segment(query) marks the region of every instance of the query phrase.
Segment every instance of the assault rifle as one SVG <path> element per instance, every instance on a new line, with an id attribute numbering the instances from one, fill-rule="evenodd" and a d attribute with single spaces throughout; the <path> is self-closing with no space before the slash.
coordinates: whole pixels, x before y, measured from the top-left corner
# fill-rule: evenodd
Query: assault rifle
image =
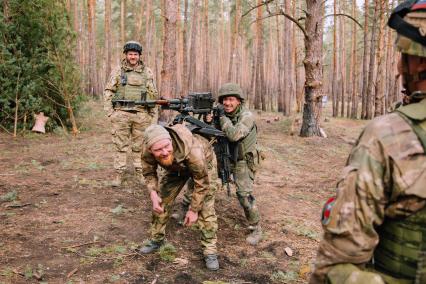
<path id="1" fill-rule="evenodd" d="M 118 107 L 131 108 L 138 106 L 152 108 L 158 105 L 164 110 L 173 110 L 179 112 L 172 122 L 173 125 L 179 123 L 186 123 L 187 127 L 194 133 L 199 134 L 205 137 L 215 139 L 214 147 L 218 164 L 218 172 L 223 185 L 227 186 L 228 195 L 230 195 L 230 188 L 229 184 L 231 180 L 231 159 L 237 155 L 231 155 L 230 148 L 230 143 L 224 132 L 218 129 L 213 125 L 205 123 L 201 119 L 201 115 L 213 114 L 214 125 L 218 126 L 219 120 L 218 107 L 214 107 L 214 98 L 210 92 L 204 92 L 202 93 L 190 93 L 187 97 L 172 99 L 146 100 L 135 101 L 131 100 L 113 100 L 112 103 L 114 108 Z M 198 114 L 198 118 L 193 116 Z"/>

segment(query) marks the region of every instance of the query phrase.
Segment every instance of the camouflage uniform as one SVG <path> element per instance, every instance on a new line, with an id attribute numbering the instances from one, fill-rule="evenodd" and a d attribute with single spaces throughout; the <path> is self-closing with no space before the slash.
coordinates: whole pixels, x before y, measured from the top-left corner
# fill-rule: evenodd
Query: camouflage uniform
<path id="1" fill-rule="evenodd" d="M 426 57 L 426 44 L 411 43 L 416 37 L 417 27 L 426 25 L 424 8 L 426 1 L 422 0 L 418 4 L 414 1 L 408 1 L 401 4 L 392 13 L 388 24 L 398 32 L 414 38 L 411 39 L 398 35 L 397 45 L 403 53 L 401 67 L 405 87 L 410 95 L 404 103 L 409 105 L 400 107 L 391 114 L 377 118 L 370 122 L 361 134 L 349 157 L 341 180 L 337 183 L 337 196 L 328 200 L 323 210 L 322 217 L 324 236 L 319 246 L 315 270 L 309 283 L 426 283 L 426 153 L 426 94 L 421 89 L 426 77 L 424 65 L 418 63 L 418 56 Z M 410 27 L 410 22 L 416 25 Z"/>
<path id="2" fill-rule="evenodd" d="M 346 167 L 343 172 L 343 177 L 338 183 L 336 200 L 329 201 L 323 213 L 324 238 L 320 244 L 316 262 L 316 268 L 310 283 L 323 283 L 327 274 L 334 266 L 344 263 L 349 263 L 362 267 L 370 261 L 372 257 L 377 258 L 375 268 L 388 274 L 401 275 L 399 269 L 389 267 L 392 262 L 379 263 L 385 257 L 378 255 L 387 251 L 385 235 L 394 237 L 394 248 L 400 250 L 404 250 L 404 243 L 414 242 L 413 248 L 417 247 L 416 240 L 404 235 L 401 240 L 395 241 L 401 237 L 391 235 L 398 233 L 393 230 L 389 231 L 390 226 L 397 228 L 394 221 L 420 212 L 424 221 L 426 216 L 423 212 L 426 201 L 426 155 L 421 142 L 408 121 L 402 115 L 395 113 L 386 116 L 375 119 L 365 128 L 349 157 Z M 420 127 L 426 131 L 426 99 L 418 103 L 399 108 L 399 111 L 403 111 L 418 122 Z M 336 278 L 332 283 L 344 283 L 343 278 Z M 411 221 L 407 218 L 403 221 L 407 227 Z M 426 240 L 426 231 L 422 236 Z M 389 227 L 386 222 L 393 222 Z M 389 269 L 394 270 L 389 273 Z"/>
<path id="3" fill-rule="evenodd" d="M 151 228 L 151 240 L 157 243 L 161 243 L 165 237 L 166 225 L 169 219 L 173 205 L 175 199 L 180 192 L 187 181 L 191 178 L 193 182 L 192 196 L 190 205 L 190 209 L 194 212 L 198 212 L 198 217 L 197 224 L 201 232 L 201 242 L 205 256 L 216 254 L 217 250 L 216 246 L 217 219 L 214 206 L 215 200 L 215 195 L 218 185 L 218 179 L 216 159 L 213 149 L 208 140 L 197 134 L 192 134 L 183 124 L 178 124 L 167 128 L 172 138 L 174 161 L 170 167 L 165 168 L 165 174 L 158 183 L 157 171 L 158 163 L 148 149 L 144 148 L 142 158 L 143 168 L 143 172 L 148 190 L 152 190 L 157 191 L 162 200 L 162 205 L 164 208 L 164 213 L 160 214 L 153 212 Z"/>
<path id="4" fill-rule="evenodd" d="M 122 107 L 113 109 L 111 101 L 115 99 L 141 100 L 141 93 L 146 94 L 146 99 L 156 99 L 158 95 L 153 79 L 152 71 L 141 62 L 135 67 L 130 67 L 124 58 L 121 64 L 121 67 L 113 71 L 105 88 L 104 97 L 104 108 L 111 119 L 112 125 L 112 139 L 116 149 L 114 160 L 114 168 L 119 173 L 123 173 L 126 168 L 126 158 L 128 150 L 131 148 L 134 167 L 138 175 L 141 175 L 142 168 L 141 161 L 141 151 L 143 140 L 143 132 L 154 120 L 157 111 L 154 107 L 149 109 L 142 107 L 130 108 Z M 123 84 L 123 79 L 128 82 Z"/>
<path id="5" fill-rule="evenodd" d="M 251 226 L 256 226 L 259 222 L 260 218 L 253 194 L 253 187 L 255 175 L 259 162 L 259 155 L 257 149 L 257 131 L 254 116 L 250 111 L 242 106 L 240 106 L 232 113 L 228 113 L 220 118 L 220 123 L 221 129 L 225 132 L 228 139 L 233 143 L 234 147 L 238 147 L 238 157 L 236 157 L 236 162 L 232 164 L 232 170 L 237 190 L 237 196 L 241 206 L 242 206 L 246 217 Z M 243 142 L 245 140 L 251 140 L 248 144 Z"/>

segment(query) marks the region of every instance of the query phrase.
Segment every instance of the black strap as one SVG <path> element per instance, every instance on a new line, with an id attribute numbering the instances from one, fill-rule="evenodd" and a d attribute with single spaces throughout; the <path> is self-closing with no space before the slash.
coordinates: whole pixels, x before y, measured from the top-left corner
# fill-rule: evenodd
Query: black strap
<path id="1" fill-rule="evenodd" d="M 127 84 L 127 76 L 126 72 L 122 69 L 121 71 L 120 82 L 122 86 L 128 85 Z"/>
<path id="2" fill-rule="evenodd" d="M 407 1 L 399 5 L 392 13 L 390 17 L 388 22 L 388 26 L 396 30 L 398 34 L 402 35 L 426 47 L 426 37 L 421 35 L 418 28 L 406 22 L 403 18 L 407 13 L 411 12 L 411 7 L 418 1 L 414 0 L 410 0 L 412 1 Z"/>

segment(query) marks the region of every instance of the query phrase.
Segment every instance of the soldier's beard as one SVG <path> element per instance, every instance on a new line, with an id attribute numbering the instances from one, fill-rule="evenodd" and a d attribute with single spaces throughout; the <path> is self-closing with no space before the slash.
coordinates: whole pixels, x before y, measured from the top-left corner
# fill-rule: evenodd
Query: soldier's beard
<path id="1" fill-rule="evenodd" d="M 157 162 L 162 166 L 164 167 L 168 167 L 172 165 L 173 163 L 174 158 L 173 153 L 170 153 L 168 156 L 164 157 L 160 157 L 156 158 Z"/>

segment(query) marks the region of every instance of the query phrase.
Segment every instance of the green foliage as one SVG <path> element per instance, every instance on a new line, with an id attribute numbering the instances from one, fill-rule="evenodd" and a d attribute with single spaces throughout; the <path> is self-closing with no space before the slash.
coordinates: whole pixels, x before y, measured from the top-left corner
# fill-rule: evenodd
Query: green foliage
<path id="1" fill-rule="evenodd" d="M 0 200 L 4 202 L 6 202 L 15 201 L 17 199 L 17 195 L 18 196 L 16 191 L 14 190 L 12 191 L 11 191 L 1 196 L 0 195 Z"/>
<path id="2" fill-rule="evenodd" d="M 281 271 L 274 272 L 271 277 L 271 280 L 275 282 L 282 283 L 289 283 L 289 281 L 295 281 L 298 277 L 298 273 L 290 270 L 290 271 L 285 272 Z"/>
<path id="3" fill-rule="evenodd" d="M 66 106 L 69 105 L 76 110 L 82 100 L 80 89 L 79 75 L 74 61 L 72 52 L 74 37 L 70 27 L 68 16 L 66 12 L 64 1 L 50 0 L 38 0 L 26 2 L 24 6 L 21 0 L 9 0 L 7 6 L 4 1 L 0 1 L 0 83 L 2 87 L 0 99 L 0 125 L 12 130 L 16 108 L 18 106 L 18 127 L 24 127 L 23 122 L 25 116 L 27 121 L 26 129 L 33 123 L 33 114 L 43 112 L 51 118 L 46 126 L 49 131 L 56 126 L 62 124 L 69 125 Z"/>
<path id="4" fill-rule="evenodd" d="M 170 262 L 174 261 L 174 260 L 176 257 L 176 249 L 172 244 L 168 243 L 164 244 L 166 245 L 161 246 L 159 253 L 162 260 Z"/>

